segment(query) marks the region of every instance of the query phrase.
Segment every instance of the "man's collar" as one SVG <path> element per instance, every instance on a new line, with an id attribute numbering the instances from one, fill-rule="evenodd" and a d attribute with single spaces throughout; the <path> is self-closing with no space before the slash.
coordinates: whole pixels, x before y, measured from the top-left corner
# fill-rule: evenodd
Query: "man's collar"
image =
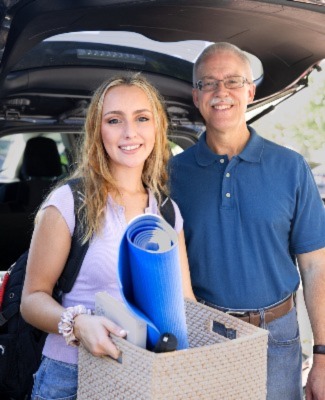
<path id="1" fill-rule="evenodd" d="M 195 154 L 197 163 L 201 166 L 205 166 L 212 165 L 216 160 L 220 159 L 220 155 L 218 155 L 211 150 L 207 144 L 206 139 L 206 132 L 204 132 L 200 137 L 198 142 L 196 146 L 196 149 Z"/>
<path id="2" fill-rule="evenodd" d="M 264 147 L 264 139 L 258 135 L 254 129 L 252 127 L 248 126 L 248 128 L 250 132 L 250 138 L 248 142 L 243 150 L 238 156 L 242 159 L 249 162 L 254 162 L 259 163 L 261 159 Z"/>
<path id="3" fill-rule="evenodd" d="M 252 162 L 260 162 L 262 156 L 264 145 L 264 139 L 258 135 L 252 127 L 248 127 L 250 133 L 250 137 L 248 142 L 242 152 L 237 156 L 245 161 Z M 215 153 L 211 150 L 207 144 L 206 139 L 206 131 L 200 137 L 198 142 L 196 148 L 195 154 L 197 163 L 202 166 L 207 166 L 212 164 L 216 161 L 220 160 L 222 156 Z"/>

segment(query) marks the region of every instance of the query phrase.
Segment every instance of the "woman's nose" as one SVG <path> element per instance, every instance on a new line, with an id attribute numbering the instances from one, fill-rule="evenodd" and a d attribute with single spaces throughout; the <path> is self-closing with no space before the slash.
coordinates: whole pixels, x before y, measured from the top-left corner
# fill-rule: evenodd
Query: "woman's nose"
<path id="1" fill-rule="evenodd" d="M 133 124 L 129 123 L 127 123 L 126 125 L 125 123 L 124 134 L 125 138 L 133 138 L 137 136 L 136 129 L 136 128 Z"/>

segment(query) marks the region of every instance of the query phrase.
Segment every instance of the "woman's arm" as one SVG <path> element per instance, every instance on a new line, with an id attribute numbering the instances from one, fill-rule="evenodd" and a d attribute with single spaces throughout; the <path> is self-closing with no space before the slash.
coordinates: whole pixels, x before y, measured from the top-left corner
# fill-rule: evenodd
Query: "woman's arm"
<path id="1" fill-rule="evenodd" d="M 179 245 L 180 258 L 181 268 L 182 278 L 184 297 L 188 299 L 196 301 L 192 288 L 190 274 L 189 266 L 186 248 L 185 241 L 184 232 L 183 230 L 179 233 L 178 237 Z"/>
<path id="2" fill-rule="evenodd" d="M 71 238 L 68 227 L 60 212 L 55 207 L 51 206 L 39 213 L 33 234 L 28 259 L 24 286 L 22 294 L 21 310 L 22 314 L 26 321 L 40 329 L 47 332 L 58 333 L 58 323 L 64 308 L 52 298 L 52 291 L 58 279 L 62 272 L 70 250 L 71 242 Z"/>
<path id="3" fill-rule="evenodd" d="M 64 308 L 52 298 L 53 289 L 62 272 L 68 257 L 71 245 L 71 236 L 66 222 L 57 208 L 50 206 L 39 213 L 38 220 L 33 233 L 27 265 L 25 282 L 22 295 L 21 312 L 27 322 L 44 331 L 52 333 L 58 333 L 58 324 L 61 318 Z M 80 315 L 75 318 L 74 334 L 84 344 L 87 349 L 95 355 L 110 355 L 116 359 L 119 353 L 117 349 L 109 338 L 110 331 L 119 336 L 125 336 L 125 332 L 110 321 L 103 317 Z"/>

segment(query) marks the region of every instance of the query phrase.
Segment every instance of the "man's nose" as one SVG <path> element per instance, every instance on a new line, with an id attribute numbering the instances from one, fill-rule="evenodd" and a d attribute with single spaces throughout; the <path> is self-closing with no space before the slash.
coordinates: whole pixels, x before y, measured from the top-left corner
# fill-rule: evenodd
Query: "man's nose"
<path id="1" fill-rule="evenodd" d="M 223 80 L 217 80 L 215 83 L 214 91 L 223 92 L 227 92 L 228 90 L 225 85 Z"/>

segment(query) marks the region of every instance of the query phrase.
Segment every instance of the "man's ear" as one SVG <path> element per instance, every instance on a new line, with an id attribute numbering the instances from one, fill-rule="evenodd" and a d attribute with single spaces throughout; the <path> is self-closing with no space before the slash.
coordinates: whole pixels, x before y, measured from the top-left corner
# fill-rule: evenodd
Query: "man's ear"
<path id="1" fill-rule="evenodd" d="M 198 108 L 199 108 L 198 103 L 198 89 L 193 88 L 192 91 L 192 96 L 194 105 Z"/>
<path id="2" fill-rule="evenodd" d="M 256 91 L 256 85 L 254 84 L 250 84 L 249 87 L 248 100 L 248 104 L 252 103 L 254 99 Z"/>

